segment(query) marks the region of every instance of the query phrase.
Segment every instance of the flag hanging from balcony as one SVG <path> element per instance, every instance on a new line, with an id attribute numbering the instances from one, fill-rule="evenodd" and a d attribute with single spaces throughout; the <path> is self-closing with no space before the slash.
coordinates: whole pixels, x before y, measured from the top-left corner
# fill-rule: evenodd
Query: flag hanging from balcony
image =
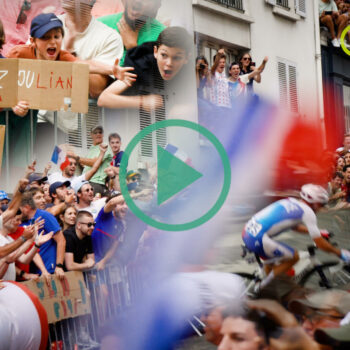
<path id="1" fill-rule="evenodd" d="M 70 162 L 65 151 L 64 151 L 60 148 L 57 146 L 55 146 L 51 159 L 51 161 L 59 166 L 62 171 L 70 164 Z"/>

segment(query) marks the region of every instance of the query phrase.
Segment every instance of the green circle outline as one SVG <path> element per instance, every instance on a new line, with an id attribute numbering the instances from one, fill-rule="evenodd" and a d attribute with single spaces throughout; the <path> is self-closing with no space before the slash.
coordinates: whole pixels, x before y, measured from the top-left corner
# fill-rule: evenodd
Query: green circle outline
<path id="1" fill-rule="evenodd" d="M 345 53 L 350 56 L 350 50 L 348 49 L 347 48 L 345 44 L 345 35 L 346 35 L 349 30 L 350 32 L 350 25 L 348 25 L 343 31 L 341 35 L 340 42 L 342 48 Z"/>
<path id="2" fill-rule="evenodd" d="M 192 229 L 199 226 L 208 221 L 218 212 L 224 203 L 228 195 L 231 183 L 231 168 L 229 159 L 223 146 L 214 134 L 213 134 L 203 126 L 190 121 L 178 119 L 171 119 L 157 122 L 143 129 L 136 135 L 133 138 L 127 146 L 124 152 L 120 166 L 120 174 L 119 178 L 121 191 L 126 203 L 131 211 L 140 219 L 149 225 L 165 231 L 183 231 Z M 212 208 L 199 218 L 190 222 L 179 224 L 168 224 L 157 221 L 147 215 L 140 209 L 136 205 L 128 192 L 126 180 L 127 167 L 131 153 L 140 141 L 146 136 L 157 130 L 161 129 L 167 127 L 183 127 L 191 129 L 201 134 L 205 137 L 212 143 L 219 154 L 224 168 L 224 181 L 220 195 Z"/>

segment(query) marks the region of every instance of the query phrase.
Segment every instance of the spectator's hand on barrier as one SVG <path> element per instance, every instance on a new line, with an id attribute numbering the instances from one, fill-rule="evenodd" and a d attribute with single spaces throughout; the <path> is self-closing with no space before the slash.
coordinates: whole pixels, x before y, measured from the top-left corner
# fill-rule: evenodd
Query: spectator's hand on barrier
<path id="1" fill-rule="evenodd" d="M 35 238 L 35 244 L 39 246 L 39 247 L 41 246 L 50 240 L 53 236 L 54 232 L 52 231 L 49 233 L 44 235 L 44 230 L 42 230 L 39 235 L 38 233 Z"/>
<path id="2" fill-rule="evenodd" d="M 52 276 L 47 270 L 41 273 L 43 274 L 41 275 L 45 281 L 45 283 L 48 285 L 46 286 L 50 286 L 52 278 Z"/>
<path id="3" fill-rule="evenodd" d="M 26 101 L 19 101 L 17 105 L 12 108 L 13 112 L 18 116 L 23 117 L 27 115 L 29 108 L 29 103 Z"/>
<path id="4" fill-rule="evenodd" d="M 98 271 L 103 270 L 104 270 L 106 266 L 106 263 L 103 259 L 101 260 L 97 263 L 96 263 L 95 267 Z"/>
<path id="5" fill-rule="evenodd" d="M 24 279 L 27 280 L 34 280 L 36 283 L 39 279 L 41 277 L 37 274 L 27 273 L 25 272 L 23 276 Z"/>
<path id="6" fill-rule="evenodd" d="M 341 256 L 340 256 L 342 260 L 346 262 L 346 263 L 350 263 L 350 251 L 349 251 L 345 249 L 341 249 Z"/>
<path id="7" fill-rule="evenodd" d="M 140 107 L 147 112 L 152 112 L 150 111 L 158 109 L 162 107 L 163 107 L 163 100 L 162 96 L 153 94 L 149 95 L 142 95 L 141 98 L 141 103 Z"/>
<path id="8" fill-rule="evenodd" d="M 127 51 L 128 50 L 137 46 L 137 41 L 138 37 L 139 29 L 135 28 L 135 29 L 131 28 L 123 16 L 117 25 L 120 34 L 122 38 L 123 43 Z"/>
<path id="9" fill-rule="evenodd" d="M 138 76 L 130 71 L 134 71 L 134 67 L 121 67 L 119 64 L 119 59 L 116 59 L 115 63 L 113 67 L 113 73 L 115 77 L 119 80 L 124 82 L 128 87 L 132 86 L 133 82 L 135 82 L 137 77 Z"/>
<path id="10" fill-rule="evenodd" d="M 55 273 L 57 277 L 61 280 L 63 280 L 65 276 L 64 271 L 62 268 L 56 266 L 55 270 L 54 274 Z"/>
<path id="11" fill-rule="evenodd" d="M 88 269 L 92 268 L 95 264 L 95 261 L 93 259 L 89 258 L 87 260 L 86 258 L 85 265 L 87 269 Z"/>

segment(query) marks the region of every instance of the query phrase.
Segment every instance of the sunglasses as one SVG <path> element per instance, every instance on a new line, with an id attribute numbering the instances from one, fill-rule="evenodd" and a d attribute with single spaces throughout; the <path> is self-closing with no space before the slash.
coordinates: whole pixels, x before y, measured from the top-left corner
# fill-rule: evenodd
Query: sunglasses
<path id="1" fill-rule="evenodd" d="M 247 60 L 251 61 L 251 58 L 247 57 L 244 57 L 242 60 L 246 61 Z"/>
<path id="2" fill-rule="evenodd" d="M 24 1 L 21 7 L 20 12 L 17 18 L 16 23 L 17 24 L 25 24 L 25 23 L 27 20 L 27 14 L 26 16 L 25 11 L 29 11 L 31 8 L 31 2 L 24 0 Z"/>
<path id="3" fill-rule="evenodd" d="M 85 223 L 81 222 L 81 224 L 84 224 L 88 226 L 89 228 L 96 225 L 96 223 L 94 222 Z"/>

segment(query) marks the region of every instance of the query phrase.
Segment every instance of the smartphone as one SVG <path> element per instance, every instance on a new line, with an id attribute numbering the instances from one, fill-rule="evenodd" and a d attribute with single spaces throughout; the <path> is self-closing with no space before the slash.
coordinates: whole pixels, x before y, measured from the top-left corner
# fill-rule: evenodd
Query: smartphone
<path id="1" fill-rule="evenodd" d="M 254 66 L 255 67 L 256 66 L 256 62 L 251 62 L 250 66 Z"/>
<path id="2" fill-rule="evenodd" d="M 331 11 L 325 11 L 325 15 L 332 15 L 333 12 Z"/>

